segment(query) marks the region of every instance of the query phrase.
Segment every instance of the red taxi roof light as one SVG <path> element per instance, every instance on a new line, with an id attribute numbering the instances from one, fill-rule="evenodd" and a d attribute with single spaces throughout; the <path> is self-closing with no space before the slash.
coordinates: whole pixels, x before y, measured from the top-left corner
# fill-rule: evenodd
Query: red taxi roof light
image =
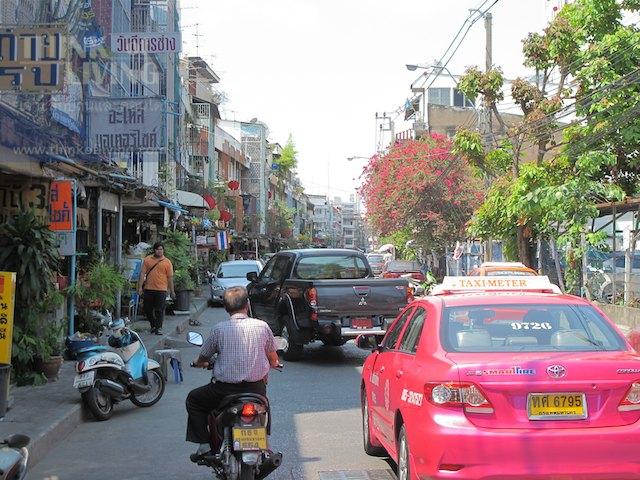
<path id="1" fill-rule="evenodd" d="M 620 403 L 618 407 L 618 411 L 627 411 L 640 410 L 640 383 L 633 383 L 627 392 L 624 398 Z"/>
<path id="2" fill-rule="evenodd" d="M 472 383 L 462 383 L 458 382 L 440 383 L 435 383 L 429 383 L 425 385 L 425 392 L 428 400 L 433 404 L 439 406 L 452 406 L 463 407 L 466 412 L 473 413 L 494 413 L 493 407 L 479 387 Z"/>

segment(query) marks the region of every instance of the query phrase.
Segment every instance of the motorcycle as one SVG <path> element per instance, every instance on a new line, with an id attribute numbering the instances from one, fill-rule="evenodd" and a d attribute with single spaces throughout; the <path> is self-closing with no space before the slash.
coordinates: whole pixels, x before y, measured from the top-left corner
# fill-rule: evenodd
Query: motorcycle
<path id="1" fill-rule="evenodd" d="M 102 323 L 109 335 L 108 340 L 109 346 L 97 344 L 82 348 L 77 351 L 76 375 L 73 386 L 79 390 L 84 403 L 98 421 L 108 420 L 112 416 L 114 404 L 127 399 L 138 407 L 149 407 L 157 403 L 164 394 L 165 382 L 158 362 L 148 358 L 148 354 L 141 337 L 127 326 L 130 322 L 126 319 L 112 320 L 110 314 L 102 317 Z"/>
<path id="2" fill-rule="evenodd" d="M 25 435 L 16 434 L 9 437 L 0 443 L 0 480 L 22 480 L 26 476 L 29 453 L 26 447 L 30 443 L 30 438 Z"/>
<path id="3" fill-rule="evenodd" d="M 202 456 L 192 455 L 190 459 L 199 465 L 211 468 L 219 479 L 228 480 L 258 480 L 266 478 L 282 464 L 282 453 L 270 450 L 268 440 L 271 425 L 269 401 L 266 397 L 252 393 L 226 396 L 217 408 L 209 414 L 209 424 L 211 454 Z M 201 334 L 194 332 L 188 332 L 186 341 L 196 346 L 202 346 L 204 340 Z M 286 340 L 277 338 L 278 350 L 286 348 L 283 344 Z M 212 361 L 207 369 L 213 369 Z"/>

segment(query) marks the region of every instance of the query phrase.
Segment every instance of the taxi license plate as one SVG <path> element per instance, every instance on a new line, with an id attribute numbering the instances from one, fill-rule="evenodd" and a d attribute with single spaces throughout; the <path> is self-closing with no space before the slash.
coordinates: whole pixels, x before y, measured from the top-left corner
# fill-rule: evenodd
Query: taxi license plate
<path id="1" fill-rule="evenodd" d="M 351 324 L 352 324 L 352 328 L 361 329 L 367 329 L 372 328 L 372 319 L 370 318 L 353 318 Z"/>
<path id="2" fill-rule="evenodd" d="M 267 442 L 266 427 L 253 428 L 235 427 L 233 429 L 233 435 L 234 449 L 237 451 L 244 451 L 267 450 Z"/>
<path id="3" fill-rule="evenodd" d="M 583 419 L 587 418 L 587 408 L 584 393 L 560 393 L 548 394 L 532 393 L 528 395 L 527 405 L 528 407 L 528 416 L 530 420 L 568 420 Z"/>
<path id="4" fill-rule="evenodd" d="M 74 381 L 74 385 L 73 383 L 74 388 L 81 388 L 93 385 L 95 377 L 95 370 L 89 372 L 75 376 Z"/>

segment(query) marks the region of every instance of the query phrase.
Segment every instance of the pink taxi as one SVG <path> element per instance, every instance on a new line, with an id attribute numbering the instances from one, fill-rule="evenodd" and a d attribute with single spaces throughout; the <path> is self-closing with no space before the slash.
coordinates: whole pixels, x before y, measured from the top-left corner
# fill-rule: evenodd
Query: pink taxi
<path id="1" fill-rule="evenodd" d="M 363 367 L 361 392 L 365 451 L 370 455 L 388 456 L 397 461 L 399 480 L 516 478 L 537 479 L 640 479 L 640 358 L 614 324 L 597 307 L 580 298 L 563 294 L 545 277 L 450 277 L 429 297 L 414 301 L 395 320 L 378 348 L 373 338 L 362 336 L 356 341 L 361 348 L 374 348 Z"/>

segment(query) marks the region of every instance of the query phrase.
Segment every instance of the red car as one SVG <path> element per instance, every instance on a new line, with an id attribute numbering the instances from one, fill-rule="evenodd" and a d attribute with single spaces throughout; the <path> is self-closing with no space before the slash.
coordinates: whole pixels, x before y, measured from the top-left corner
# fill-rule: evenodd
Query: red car
<path id="1" fill-rule="evenodd" d="M 425 277 L 421 270 L 421 266 L 419 262 L 402 260 L 393 260 L 386 263 L 383 268 L 382 273 L 382 278 L 399 278 L 405 276 L 412 278 L 419 281 L 424 281 Z"/>
<path id="2" fill-rule="evenodd" d="M 374 349 L 363 366 L 361 388 L 365 452 L 371 455 L 388 456 L 397 461 L 399 480 L 451 479 L 623 479 L 640 478 L 640 358 L 615 325 L 599 309 L 584 299 L 563 294 L 544 277 L 503 277 L 449 277 L 432 295 L 413 302 L 397 317 L 378 348 L 371 337 L 360 336 L 357 345 Z"/>

